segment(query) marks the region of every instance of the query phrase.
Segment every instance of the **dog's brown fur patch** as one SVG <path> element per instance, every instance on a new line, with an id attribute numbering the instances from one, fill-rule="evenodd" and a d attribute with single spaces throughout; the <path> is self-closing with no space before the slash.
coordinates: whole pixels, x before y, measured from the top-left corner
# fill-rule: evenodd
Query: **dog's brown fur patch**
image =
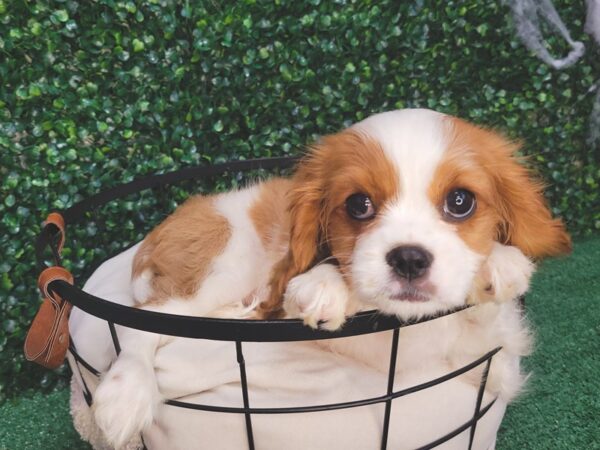
<path id="1" fill-rule="evenodd" d="M 151 276 L 149 281 L 151 290 L 149 297 L 145 299 L 136 299 L 139 303 L 160 302 L 174 296 L 184 298 L 192 296 L 197 290 L 210 268 L 212 262 L 224 249 L 231 236 L 231 231 L 228 220 L 217 212 L 213 203 L 217 197 L 194 196 L 189 199 L 146 237 L 134 258 L 132 274 L 133 280 L 149 270 Z"/>
<path id="2" fill-rule="evenodd" d="M 249 210 L 249 215 L 266 251 L 273 254 L 280 254 L 285 252 L 287 248 L 289 237 L 289 215 L 287 194 L 292 185 L 292 180 L 281 178 L 274 178 L 261 183 L 258 197 Z"/>

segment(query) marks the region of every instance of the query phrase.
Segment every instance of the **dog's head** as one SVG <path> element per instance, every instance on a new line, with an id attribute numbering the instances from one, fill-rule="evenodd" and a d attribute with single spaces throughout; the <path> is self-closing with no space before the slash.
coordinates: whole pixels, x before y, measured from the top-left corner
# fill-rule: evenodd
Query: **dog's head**
<path id="1" fill-rule="evenodd" d="M 463 304 L 476 274 L 495 242 L 513 245 L 532 258 L 561 254 L 570 250 L 570 241 L 561 222 L 552 218 L 544 200 L 540 183 L 532 180 L 515 155 L 517 146 L 496 133 L 475 126 L 458 119 L 428 110 L 400 110 L 373 116 L 337 134 L 325 137 L 312 148 L 297 170 L 291 195 L 291 228 L 289 254 L 276 266 L 274 275 L 281 294 L 290 278 L 305 271 L 317 262 L 319 249 L 326 248 L 339 264 L 340 269 L 359 300 L 372 304 L 385 313 L 408 317 L 431 313 Z"/>

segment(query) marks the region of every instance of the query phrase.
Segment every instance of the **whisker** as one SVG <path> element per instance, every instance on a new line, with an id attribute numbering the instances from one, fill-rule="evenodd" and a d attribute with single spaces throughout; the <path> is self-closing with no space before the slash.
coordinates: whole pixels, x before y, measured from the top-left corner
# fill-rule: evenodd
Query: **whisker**
<path id="1" fill-rule="evenodd" d="M 337 259 L 337 257 L 332 255 L 333 256 L 329 256 L 320 261 L 316 264 L 317 266 Z"/>
<path id="2" fill-rule="evenodd" d="M 344 240 L 354 240 L 355 236 L 347 235 L 346 236 L 342 235 L 342 236 L 331 237 L 331 238 L 325 240 L 324 242 L 330 242 Z"/>

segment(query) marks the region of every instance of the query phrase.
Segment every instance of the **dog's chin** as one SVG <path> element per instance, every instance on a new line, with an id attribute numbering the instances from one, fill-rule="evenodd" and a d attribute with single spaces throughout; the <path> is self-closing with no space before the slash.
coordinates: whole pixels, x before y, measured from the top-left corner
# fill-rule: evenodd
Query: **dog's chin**
<path id="1" fill-rule="evenodd" d="M 404 301 L 413 303 L 418 302 L 427 302 L 431 299 L 431 295 L 425 291 L 411 287 L 410 286 L 397 293 L 390 295 L 390 299 L 394 301 Z"/>
<path id="2" fill-rule="evenodd" d="M 446 298 L 442 299 L 435 295 L 416 289 L 403 289 L 402 291 L 380 295 L 371 302 L 378 310 L 387 315 L 394 315 L 403 320 L 410 320 L 419 319 L 428 316 L 434 316 L 456 308 L 466 303 L 466 295 L 462 301 L 459 297 L 453 298 Z"/>

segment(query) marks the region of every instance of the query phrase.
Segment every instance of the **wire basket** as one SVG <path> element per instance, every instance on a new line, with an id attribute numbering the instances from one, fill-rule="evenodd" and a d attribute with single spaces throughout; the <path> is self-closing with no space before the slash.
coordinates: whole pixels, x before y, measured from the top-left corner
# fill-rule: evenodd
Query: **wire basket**
<path id="1" fill-rule="evenodd" d="M 483 370 L 472 417 L 457 428 L 419 448 L 424 449 L 434 448 L 470 429 L 468 449 L 472 448 L 478 421 L 492 408 L 497 398 L 483 405 L 483 400 L 487 377 L 493 357 L 502 349 L 497 347 L 461 368 L 426 382 L 395 391 L 394 384 L 400 328 L 422 323 L 464 310 L 466 305 L 439 315 L 410 321 L 382 315 L 376 311 L 361 312 L 348 319 L 343 328 L 334 332 L 306 327 L 301 320 L 290 319 L 272 320 L 243 320 L 196 317 L 153 312 L 125 306 L 89 294 L 63 280 L 54 280 L 47 285 L 47 292 L 53 293 L 89 314 L 106 321 L 116 353 L 120 354 L 121 348 L 115 328 L 115 324 L 153 333 L 188 338 L 235 342 L 237 363 L 239 367 L 243 407 L 229 407 L 185 402 L 171 399 L 164 402 L 170 406 L 212 412 L 244 415 L 248 446 L 251 450 L 255 448 L 252 415 L 296 414 L 345 409 L 383 403 L 385 407 L 380 444 L 380 448 L 387 449 L 392 404 L 394 400 L 438 385 L 482 366 Z M 356 336 L 393 330 L 387 377 L 387 390 L 378 396 L 345 402 L 294 407 L 264 408 L 251 407 L 249 398 L 243 346 L 244 342 L 277 342 L 308 341 Z M 122 197 L 145 190 L 193 179 L 216 176 L 228 172 L 240 172 L 261 169 L 289 168 L 296 162 L 296 158 L 282 157 L 232 162 L 211 166 L 187 168 L 174 172 L 142 178 L 97 194 L 59 213 L 67 225 L 85 218 L 85 213 Z M 50 222 L 45 222 L 36 244 L 37 261 L 41 270 L 46 268 L 45 251 L 50 248 L 55 266 L 61 266 L 60 250 L 64 241 L 64 230 Z M 79 371 L 81 366 L 94 375 L 101 374 L 78 354 L 75 343 L 71 338 L 68 348 L 75 362 L 73 369 Z M 92 394 L 83 380 L 83 396 L 89 407 L 93 402 Z"/>

